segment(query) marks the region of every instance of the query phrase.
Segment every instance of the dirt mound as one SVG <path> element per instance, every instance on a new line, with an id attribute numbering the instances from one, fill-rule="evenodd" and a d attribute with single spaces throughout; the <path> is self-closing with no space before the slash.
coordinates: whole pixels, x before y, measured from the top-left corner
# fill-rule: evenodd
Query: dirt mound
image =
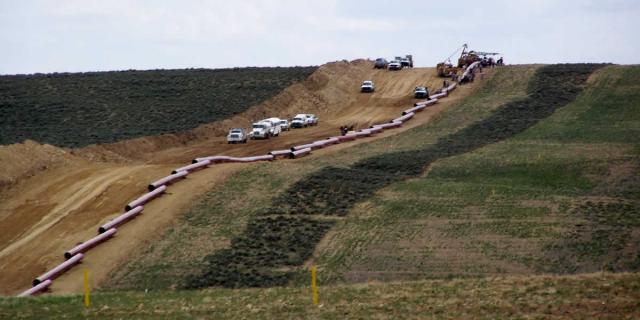
<path id="1" fill-rule="evenodd" d="M 6 146 L 0 146 L 0 183 L 0 192 L 15 184 L 19 181 L 25 179 L 45 170 L 65 165 L 78 160 L 63 149 L 47 144 L 41 144 L 31 140 L 27 140 L 22 143 L 14 144 Z"/>

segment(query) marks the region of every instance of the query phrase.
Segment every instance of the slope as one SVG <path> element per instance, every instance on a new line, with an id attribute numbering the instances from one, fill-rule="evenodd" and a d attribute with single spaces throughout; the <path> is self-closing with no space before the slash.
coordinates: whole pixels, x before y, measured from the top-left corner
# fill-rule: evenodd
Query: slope
<path id="1" fill-rule="evenodd" d="M 17 183 L 1 194 L 3 200 L 0 209 L 0 227 L 8 232 L 0 245 L 2 293 L 13 293 L 25 287 L 34 276 L 58 263 L 63 252 L 93 234 L 98 226 L 117 214 L 126 203 L 142 193 L 149 182 L 190 161 L 193 157 L 221 153 L 235 155 L 252 155 L 288 147 L 297 143 L 336 134 L 338 125 L 353 122 L 363 128 L 373 121 L 387 120 L 395 117 L 414 101 L 410 96 L 413 86 L 423 83 L 435 88 L 441 84 L 430 69 L 415 69 L 394 73 L 372 70 L 371 62 L 365 61 L 333 63 L 323 66 L 308 79 L 285 90 L 277 96 L 229 120 L 199 127 L 189 132 L 141 138 L 104 145 L 96 145 L 80 149 L 60 150 L 68 161 L 41 171 L 30 178 L 17 179 Z M 192 202 L 212 187 L 220 187 L 228 177 L 245 165 L 238 164 L 220 166 L 189 178 L 172 188 L 170 193 L 147 206 L 144 215 L 124 227 L 116 238 L 94 250 L 85 260 L 85 266 L 90 267 L 98 283 L 106 280 L 111 269 L 136 255 L 140 250 L 155 242 L 158 233 L 174 223 L 174 219 L 189 208 Z M 243 125 L 258 117 L 270 114 L 284 117 L 298 112 L 315 112 L 321 116 L 321 124 L 316 127 L 289 132 L 276 139 L 257 141 L 241 146 L 227 145 L 217 133 L 230 123 Z M 384 90 L 363 98 L 357 87 L 362 78 L 371 78 L 382 83 L 390 81 L 402 84 L 390 90 Z M 81 275 L 81 270 L 73 270 L 56 281 L 53 291 L 61 293 L 81 290 L 81 284 L 76 281 Z M 458 98 L 473 92 L 478 85 L 461 89 L 450 101 L 422 114 L 420 118 L 405 129 L 426 122 Z M 385 133 L 382 137 L 396 133 Z"/>

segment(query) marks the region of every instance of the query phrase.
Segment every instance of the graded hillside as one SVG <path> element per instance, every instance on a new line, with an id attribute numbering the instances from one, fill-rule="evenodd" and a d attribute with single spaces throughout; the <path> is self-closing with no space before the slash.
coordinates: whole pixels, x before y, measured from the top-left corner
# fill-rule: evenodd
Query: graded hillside
<path id="1" fill-rule="evenodd" d="M 500 69 L 476 93 L 443 110 L 432 121 L 396 135 L 348 149 L 325 150 L 323 155 L 296 161 L 295 167 L 287 163 L 263 164 L 235 172 L 223 186 L 209 193 L 144 253 L 118 269 L 106 289 L 150 289 L 292 285 L 306 283 L 307 266 L 318 264 L 321 284 L 386 280 L 594 272 L 599 270 L 638 271 L 639 228 L 638 217 L 640 182 L 636 176 L 640 148 L 636 138 L 640 133 L 637 87 L 640 67 L 587 65 L 514 66 Z"/>
<path id="2" fill-rule="evenodd" d="M 29 158 L 34 149 L 53 149 L 61 154 L 59 162 L 34 164 L 26 163 L 24 167 L 36 168 L 20 178 L 0 193 L 0 229 L 4 231 L 0 245 L 0 292 L 10 295 L 26 288 L 34 277 L 61 262 L 64 251 L 93 236 L 100 225 L 121 213 L 124 205 L 145 192 L 147 184 L 190 162 L 195 157 L 219 154 L 238 156 L 256 155 L 337 134 L 340 125 L 353 124 L 358 128 L 364 128 L 375 122 L 385 122 L 396 117 L 416 101 L 412 96 L 413 88 L 418 84 L 440 89 L 442 82 L 431 68 L 418 68 L 392 72 L 373 69 L 370 60 L 330 63 L 321 67 L 305 80 L 289 87 L 274 97 L 227 120 L 201 126 L 187 132 L 146 137 L 77 149 L 63 149 L 31 143 L 1 147 L 0 150 L 25 150 L 24 158 Z M 92 270 L 93 279 L 100 285 L 112 282 L 109 273 L 118 266 L 132 260 L 177 223 L 175 219 L 194 207 L 193 202 L 213 188 L 242 195 L 245 191 L 227 183 L 237 170 L 280 166 L 274 163 L 261 165 L 238 164 L 219 165 L 192 175 L 171 187 L 168 193 L 145 206 L 144 214 L 120 228 L 116 237 L 89 252 L 83 261 L 83 266 Z M 230 126 L 247 126 L 253 120 L 269 116 L 289 117 L 300 112 L 314 112 L 321 118 L 318 126 L 283 133 L 280 137 L 262 141 L 251 141 L 245 145 L 228 145 L 221 134 Z M 367 139 L 339 145 L 329 150 L 320 150 L 309 158 L 323 159 L 322 154 L 330 154 L 351 146 L 393 135 L 434 119 L 440 112 L 454 105 L 456 101 L 474 92 L 483 82 L 478 81 L 459 89 L 451 96 L 420 114 L 403 128 L 383 133 Z M 81 291 L 82 268 L 74 268 L 58 279 L 51 288 L 53 294 Z M 376 93 L 364 95 L 358 91 L 361 79 L 372 79 L 380 84 L 394 84 L 388 88 L 382 85 Z M 256 182 L 256 186 L 265 189 L 276 181 Z M 281 164 L 299 171 L 305 166 L 290 165 L 296 161 Z M 14 152 L 0 152 L 1 156 L 18 158 Z M 224 242 L 215 242 L 211 246 L 224 245 Z M 486 78 L 494 73 L 488 70 Z"/>
<path id="3" fill-rule="evenodd" d="M 225 119 L 242 112 L 252 106 L 272 97 L 290 85 L 302 80 L 315 71 L 318 67 L 289 67 L 285 68 L 254 68 L 127 71 L 17 75 L 0 75 L 0 145 L 20 142 L 27 139 L 62 147 L 79 147 L 91 144 L 113 142 L 131 138 L 189 130 L 203 124 Z"/>

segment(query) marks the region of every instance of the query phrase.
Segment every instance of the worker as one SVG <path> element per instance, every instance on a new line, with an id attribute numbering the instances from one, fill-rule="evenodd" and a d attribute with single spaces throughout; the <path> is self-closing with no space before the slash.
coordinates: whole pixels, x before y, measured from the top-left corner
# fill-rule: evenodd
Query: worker
<path id="1" fill-rule="evenodd" d="M 449 84 L 449 81 L 445 79 L 443 82 L 443 88 L 448 88 Z"/>
<path id="2" fill-rule="evenodd" d="M 427 100 L 431 100 L 428 87 L 425 87 L 425 92 L 426 98 Z"/>
<path id="3" fill-rule="evenodd" d="M 497 65 L 500 66 L 504 65 L 503 58 L 504 57 L 500 57 L 497 61 Z"/>
<path id="4" fill-rule="evenodd" d="M 347 126 L 345 125 L 346 126 L 341 126 L 340 129 L 341 135 L 343 136 L 347 134 L 348 130 Z"/>

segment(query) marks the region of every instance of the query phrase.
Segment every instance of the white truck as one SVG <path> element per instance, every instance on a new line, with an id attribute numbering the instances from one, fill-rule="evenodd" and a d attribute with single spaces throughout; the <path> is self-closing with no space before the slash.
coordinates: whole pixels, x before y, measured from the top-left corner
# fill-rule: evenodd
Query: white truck
<path id="1" fill-rule="evenodd" d="M 247 141 L 247 136 L 244 128 L 232 128 L 229 132 L 227 136 L 228 145 L 229 144 L 242 143 L 246 143 Z"/>
<path id="2" fill-rule="evenodd" d="M 261 122 L 266 122 L 271 124 L 271 126 L 270 130 L 271 136 L 279 136 L 282 130 L 281 125 L 281 119 L 274 117 L 270 118 L 261 120 Z"/>
<path id="3" fill-rule="evenodd" d="M 273 135 L 271 134 L 273 131 L 272 126 L 270 122 L 265 122 L 261 121 L 252 124 L 252 130 L 250 133 L 250 138 L 253 139 L 268 139 Z"/>
<path id="4" fill-rule="evenodd" d="M 366 93 L 370 93 L 375 91 L 375 87 L 373 81 L 369 80 L 364 80 L 361 86 L 361 92 Z"/>
<path id="5" fill-rule="evenodd" d="M 291 127 L 294 128 L 300 128 L 307 127 L 308 125 L 307 119 L 307 115 L 305 114 L 298 114 L 292 119 L 291 123 Z"/>

